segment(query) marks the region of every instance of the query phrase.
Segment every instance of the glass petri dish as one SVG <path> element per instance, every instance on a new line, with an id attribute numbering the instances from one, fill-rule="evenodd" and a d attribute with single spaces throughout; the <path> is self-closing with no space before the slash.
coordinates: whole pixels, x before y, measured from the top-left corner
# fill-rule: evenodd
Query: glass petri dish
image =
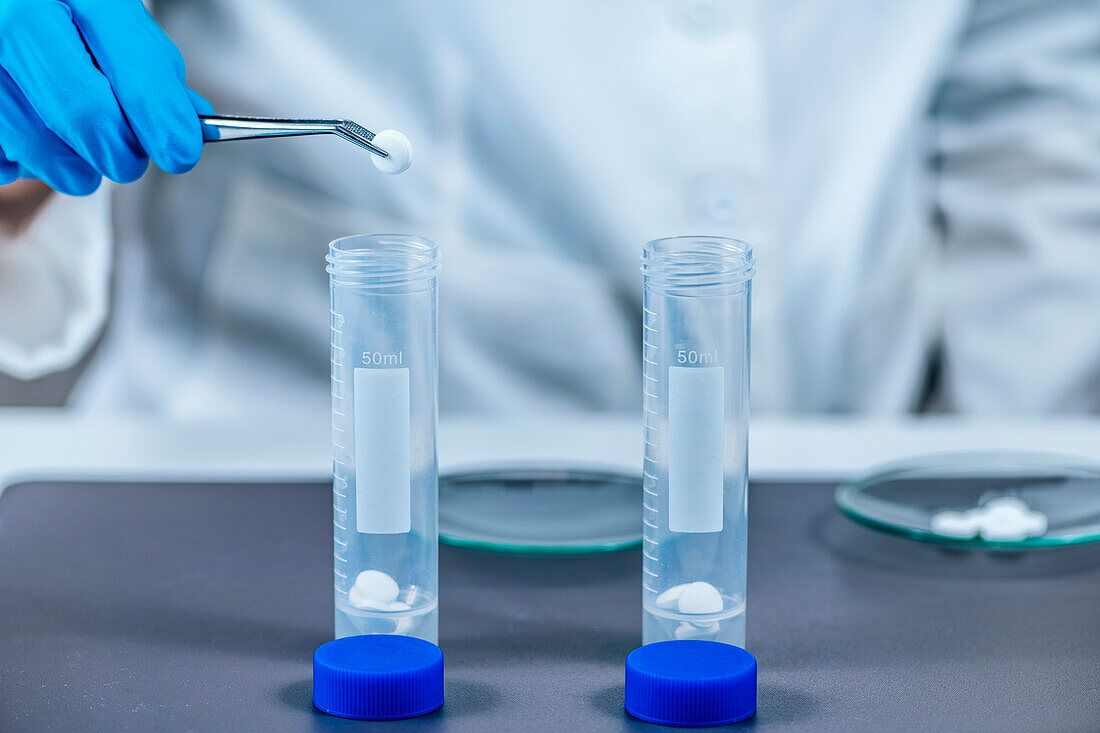
<path id="1" fill-rule="evenodd" d="M 597 470 L 524 467 L 520 468 L 450 473 L 439 478 L 439 540 L 446 544 L 496 552 L 528 554 L 577 554 L 623 550 L 641 545 L 642 485 L 640 477 Z"/>
<path id="2" fill-rule="evenodd" d="M 1020 549 L 1081 544 L 1100 541 L 1100 464 L 1087 459 L 1042 453 L 998 452 L 962 452 L 925 456 L 887 465 L 856 481 L 839 486 L 834 496 L 838 507 L 848 517 L 871 528 L 916 540 L 955 546 L 1004 549 Z M 933 529 L 933 519 L 942 512 L 969 512 L 1006 497 L 1023 502 L 1030 511 L 1041 512 L 1047 523 L 1043 533 L 1017 539 L 990 539 L 981 537 L 955 537 Z"/>

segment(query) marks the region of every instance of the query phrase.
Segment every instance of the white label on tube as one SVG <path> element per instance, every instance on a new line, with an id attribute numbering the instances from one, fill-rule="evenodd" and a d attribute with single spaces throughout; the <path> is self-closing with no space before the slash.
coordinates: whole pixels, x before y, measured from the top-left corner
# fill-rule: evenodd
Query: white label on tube
<path id="1" fill-rule="evenodd" d="M 354 373 L 354 414 L 356 526 L 359 533 L 392 534 L 410 532 L 411 526 L 410 385 L 408 368 L 377 369 L 355 368 Z"/>
<path id="2" fill-rule="evenodd" d="M 669 460 L 669 530 L 676 532 L 717 532 L 723 530 L 724 456 L 724 371 L 722 367 L 669 367 Z"/>

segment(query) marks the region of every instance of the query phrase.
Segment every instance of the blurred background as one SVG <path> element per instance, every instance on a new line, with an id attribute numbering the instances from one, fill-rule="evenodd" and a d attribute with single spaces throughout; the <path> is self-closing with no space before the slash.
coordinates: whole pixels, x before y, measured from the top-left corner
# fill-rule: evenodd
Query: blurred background
<path id="1" fill-rule="evenodd" d="M 1096 578 L 1097 548 L 1060 554 L 1007 551 L 1100 539 L 1100 420 L 1048 417 L 1100 413 L 1100 12 L 1086 0 L 0 0 L 0 406 L 63 406 L 63 410 L 0 410 L 0 651 L 18 663 L 0 675 L 0 706 L 21 720 L 145 715 L 162 727 L 183 715 L 263 712 L 309 715 L 308 653 L 331 634 L 331 561 L 340 598 L 367 614 L 411 612 L 414 589 L 434 619 L 436 506 L 442 540 L 502 556 L 443 550 L 443 632 L 455 694 L 445 724 L 481 726 L 482 713 L 558 721 L 563 710 L 621 717 L 622 659 L 639 634 L 629 604 L 644 601 L 676 638 L 744 629 L 748 471 L 753 488 L 754 644 L 762 643 L 761 719 L 767 724 L 850 729 L 884 712 L 927 729 L 930 691 L 950 727 L 962 720 L 1087 720 L 1096 710 Z M 341 236 L 372 233 L 416 234 L 439 243 L 439 442 L 418 388 L 387 402 L 397 424 L 408 396 L 411 431 L 387 431 L 368 400 L 332 409 L 328 244 Z M 729 236 L 752 244 L 751 453 L 734 376 L 681 398 L 673 440 L 670 396 L 642 435 L 642 282 L 639 258 L 647 241 L 678 235 Z M 333 136 L 204 142 L 199 114 L 229 115 L 350 119 L 373 131 L 400 130 L 413 142 L 412 168 L 396 177 L 379 172 L 366 151 Z M 882 541 L 833 512 L 833 483 L 908 457 L 910 464 L 843 487 L 834 500 L 848 518 L 903 537 L 995 549 L 987 555 Z M 405 593 L 352 602 L 359 559 Z M 709 508 L 697 526 L 671 529 L 673 463 L 703 470 L 678 474 L 677 501 Z M 865 677 L 871 667 L 880 681 L 862 702 L 838 670 Z M 368 533 L 372 512 L 409 518 L 408 525 Z M 537 659 L 540 684 L 523 686 L 521 661 Z M 668 307 L 669 342 L 692 321 Z M 1091 463 L 1032 456 L 1032 450 L 1089 456 Z M 705 321 L 736 325 L 740 302 Z M 1043 680 L 1057 685 L 1056 706 L 1041 706 Z M 688 587 L 707 593 L 709 608 L 689 601 Z M 567 553 L 528 561 L 510 552 Z M 644 543 L 646 555 L 606 553 Z"/>
<path id="2" fill-rule="evenodd" d="M 1100 23 L 1094 3 L 1063 0 L 932 0 L 920 3 L 681 0 L 527 3 L 488 0 L 378 4 L 367 19 L 356 2 L 157 0 L 151 10 L 187 63 L 187 83 L 225 114 L 350 118 L 373 129 L 399 128 L 414 142 L 414 167 L 398 178 L 380 175 L 364 152 L 334 138 L 207 144 L 197 168 L 179 177 L 152 168 L 135 184 L 104 183 L 91 197 L 65 197 L 25 181 L 0 189 L 6 231 L 0 254 L 0 405 L 46 405 L 180 417 L 329 409 L 327 242 L 344 234 L 395 231 L 425 235 L 439 242 L 444 263 L 440 300 L 440 397 L 444 413 L 552 413 L 639 410 L 641 288 L 637 258 L 646 240 L 676 234 L 727 235 L 751 242 L 759 262 L 753 302 L 753 408 L 755 413 L 1091 413 L 1100 408 Z"/>

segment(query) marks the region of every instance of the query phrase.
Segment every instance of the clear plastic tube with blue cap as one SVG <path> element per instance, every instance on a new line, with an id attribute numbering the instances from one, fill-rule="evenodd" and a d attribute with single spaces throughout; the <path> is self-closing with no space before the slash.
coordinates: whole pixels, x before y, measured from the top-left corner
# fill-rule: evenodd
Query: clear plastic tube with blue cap
<path id="1" fill-rule="evenodd" d="M 745 646 L 747 523 L 747 462 L 750 289 L 755 263 L 750 245 L 722 237 L 673 237 L 647 243 L 642 259 L 644 289 L 643 358 L 645 442 L 643 484 L 643 644 L 672 640 L 705 640 Z"/>
<path id="2" fill-rule="evenodd" d="M 360 235 L 332 241 L 327 258 L 331 289 L 331 371 L 334 459 L 334 541 L 335 637 L 380 634 L 413 636 L 434 643 L 437 639 L 437 500 L 438 484 L 436 446 L 437 400 L 436 289 L 439 264 L 437 246 L 428 239 L 406 235 Z"/>

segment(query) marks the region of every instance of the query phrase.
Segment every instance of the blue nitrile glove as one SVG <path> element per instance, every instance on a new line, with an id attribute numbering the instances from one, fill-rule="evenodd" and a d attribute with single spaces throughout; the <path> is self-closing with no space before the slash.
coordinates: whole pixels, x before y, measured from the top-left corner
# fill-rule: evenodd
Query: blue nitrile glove
<path id="1" fill-rule="evenodd" d="M 38 178 L 57 191 L 81 196 L 95 191 L 103 176 L 118 182 L 130 182 L 142 176 L 150 159 L 163 170 L 177 174 L 191 169 L 198 161 L 203 146 L 198 113 L 213 114 L 208 102 L 185 85 L 184 63 L 177 48 L 152 19 L 139 0 L 0 0 L 0 185 L 22 177 Z"/>

